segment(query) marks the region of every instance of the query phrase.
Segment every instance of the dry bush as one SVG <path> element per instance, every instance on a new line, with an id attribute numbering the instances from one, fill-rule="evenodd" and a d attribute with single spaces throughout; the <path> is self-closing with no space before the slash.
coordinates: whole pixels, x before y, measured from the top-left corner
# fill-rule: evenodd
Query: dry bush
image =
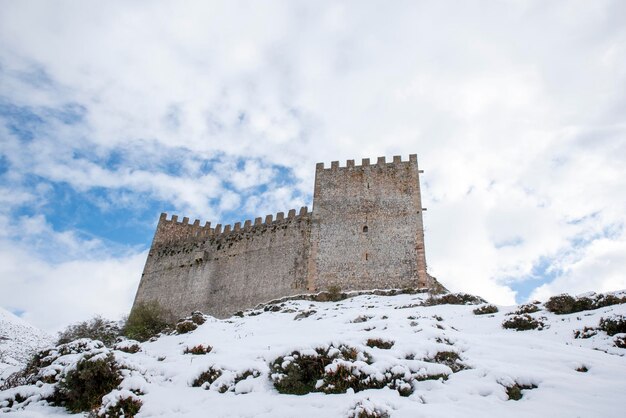
<path id="1" fill-rule="evenodd" d="M 521 315 L 515 315 L 510 318 L 506 320 L 502 323 L 502 327 L 506 329 L 514 329 L 517 331 L 521 331 L 537 329 L 540 330 L 544 328 L 545 324 L 541 320 L 533 318 L 533 317 L 527 314 Z"/>
<path id="2" fill-rule="evenodd" d="M 202 355 L 210 353 L 212 350 L 212 346 L 208 345 L 205 347 L 206 346 L 200 344 L 191 348 L 187 347 L 184 351 L 183 353 L 185 354 Z"/>
<path id="3" fill-rule="evenodd" d="M 384 340 L 380 338 L 376 338 L 376 339 L 371 338 L 367 340 L 366 345 L 371 348 L 388 349 L 392 348 L 394 344 L 394 341 L 388 340 Z"/>
<path id="4" fill-rule="evenodd" d="M 59 333 L 57 345 L 65 344 L 82 338 L 87 338 L 101 341 L 105 346 L 109 347 L 114 344 L 117 338 L 121 333 L 121 329 L 117 322 L 105 319 L 99 316 L 96 316 L 89 320 L 77 323 L 69 326 L 64 330 Z"/>
<path id="5" fill-rule="evenodd" d="M 489 304 L 480 307 L 473 310 L 474 315 L 481 315 L 497 313 L 498 312 L 498 308 L 494 305 Z"/>

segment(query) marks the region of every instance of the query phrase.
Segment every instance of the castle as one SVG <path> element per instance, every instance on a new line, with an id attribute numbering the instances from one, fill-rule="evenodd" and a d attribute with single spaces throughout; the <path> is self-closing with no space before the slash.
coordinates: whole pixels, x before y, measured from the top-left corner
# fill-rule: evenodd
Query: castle
<path id="1" fill-rule="evenodd" d="M 417 156 L 413 153 L 406 162 L 396 155 L 390 163 L 380 156 L 374 165 L 366 158 L 358 165 L 351 159 L 342 168 L 336 160 L 328 169 L 320 162 L 316 167 L 312 212 L 303 206 L 298 212 L 292 208 L 285 217 L 284 212 L 233 225 L 190 223 L 186 216 L 180 223 L 175 215 L 168 220 L 165 213 L 161 214 L 134 303 L 154 301 L 181 317 L 197 310 L 219 317 L 227 317 L 235 312 L 277 298 L 338 287 L 344 290 L 407 288 L 429 288 L 435 281 L 426 271 L 421 197 Z"/>

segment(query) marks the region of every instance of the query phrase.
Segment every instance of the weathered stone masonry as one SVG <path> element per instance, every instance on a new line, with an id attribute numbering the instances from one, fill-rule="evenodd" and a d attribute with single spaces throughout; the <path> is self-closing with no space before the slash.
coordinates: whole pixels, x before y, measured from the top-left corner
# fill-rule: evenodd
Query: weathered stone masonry
<path id="1" fill-rule="evenodd" d="M 134 303 L 155 300 L 179 316 L 198 310 L 220 317 L 225 317 L 235 312 L 275 298 L 328 289 L 338 285 L 343 291 L 382 288 L 431 287 L 432 281 L 426 270 L 419 172 L 416 155 L 409 155 L 409 162 L 396 155 L 390 163 L 380 156 L 375 165 L 365 158 L 359 166 L 350 159 L 344 168 L 334 161 L 329 169 L 317 163 L 312 214 L 305 206 L 297 213 L 292 208 L 286 216 L 282 213 L 231 225 L 212 227 L 208 221 L 203 227 L 197 219 L 192 225 L 186 217 L 180 223 L 175 215 L 169 221 L 166 214 L 161 214 Z"/>

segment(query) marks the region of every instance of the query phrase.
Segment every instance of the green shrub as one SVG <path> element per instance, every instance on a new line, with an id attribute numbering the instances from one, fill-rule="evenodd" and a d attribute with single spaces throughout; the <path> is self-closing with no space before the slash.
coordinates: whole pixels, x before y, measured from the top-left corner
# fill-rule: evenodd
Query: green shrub
<path id="1" fill-rule="evenodd" d="M 599 324 L 599 328 L 604 331 L 610 336 L 613 336 L 620 333 L 626 333 L 626 318 L 622 315 L 614 315 L 616 316 L 605 318 L 601 318 Z"/>
<path id="2" fill-rule="evenodd" d="M 336 347 L 332 346 L 325 348 L 317 348 L 314 354 L 305 354 L 295 351 L 287 356 L 278 358 L 270 364 L 270 377 L 279 393 L 303 395 L 312 392 L 339 393 L 343 393 L 348 387 L 352 387 L 355 391 L 362 390 L 361 386 L 346 374 L 352 367 L 351 363 L 360 358 L 367 363 L 371 363 L 371 358 L 367 353 L 359 352 L 356 348 L 344 345 Z M 343 360 L 350 363 L 340 365 L 333 371 L 326 371 L 325 367 L 331 364 L 335 360 Z M 316 385 L 319 380 L 324 381 L 322 386 Z M 337 380 L 344 378 L 345 382 L 341 383 Z"/>
<path id="3" fill-rule="evenodd" d="M 364 364 L 372 364 L 372 359 L 366 352 L 362 352 L 353 347 L 343 345 L 336 347 L 318 348 L 313 352 L 303 354 L 297 350 L 286 356 L 280 357 L 270 364 L 270 378 L 279 393 L 302 395 L 312 392 L 335 393 L 345 393 L 348 389 L 352 389 L 356 392 L 371 389 L 390 388 L 398 391 L 401 396 L 409 396 L 414 392 L 414 381 L 447 379 L 447 375 L 443 374 L 432 375 L 424 374 L 422 368 L 417 372 L 409 372 L 409 369 L 392 366 L 385 370 L 378 376 L 371 375 L 363 368 Z M 459 370 L 463 365 L 456 361 L 446 363 Z M 447 358 L 444 353 L 436 359 L 443 363 Z"/>
<path id="4" fill-rule="evenodd" d="M 105 411 L 103 416 L 107 418 L 134 418 L 138 413 L 141 408 L 142 404 L 141 400 L 129 397 L 125 397 L 118 400 L 116 404 L 113 406 L 108 407 Z"/>
<path id="5" fill-rule="evenodd" d="M 517 331 L 521 331 L 537 329 L 542 330 L 545 324 L 540 320 L 534 318 L 527 314 L 521 315 L 516 315 L 506 320 L 502 323 L 502 327 L 506 329 L 514 329 Z"/>
<path id="6" fill-rule="evenodd" d="M 416 379 L 412 376 L 396 375 L 389 370 L 383 373 L 384 377 L 381 381 L 361 372 L 351 358 L 356 357 L 359 353 L 356 349 L 345 346 L 338 351 L 332 347 L 328 349 L 317 349 L 315 354 L 302 354 L 298 352 L 294 352 L 287 357 L 279 357 L 270 366 L 271 372 L 270 376 L 277 390 L 281 393 L 302 395 L 312 392 L 321 392 L 331 394 L 345 393 L 348 389 L 352 389 L 356 392 L 368 389 L 379 389 L 385 387 L 397 390 L 401 396 L 409 396 L 413 391 L 412 382 Z"/>
<path id="7" fill-rule="evenodd" d="M 341 363 L 336 365 L 328 371 L 323 374 L 324 386 L 324 392 L 327 393 L 337 394 L 344 393 L 351 388 L 356 392 L 366 389 L 381 388 L 385 386 L 385 382 L 381 381 L 371 382 L 366 382 L 353 371 L 357 368 L 352 364 L 347 364 Z"/>
<path id="8" fill-rule="evenodd" d="M 173 322 L 173 315 L 156 301 L 141 303 L 135 305 L 128 318 L 124 327 L 123 334 L 129 338 L 141 341 L 145 341 L 169 328 Z"/>
<path id="9" fill-rule="evenodd" d="M 4 390 L 19 386 L 32 385 L 40 381 L 44 383 L 51 384 L 55 384 L 60 377 L 57 373 L 42 373 L 43 370 L 53 364 L 59 357 L 70 354 L 77 354 L 86 353 L 92 350 L 98 350 L 99 353 L 105 346 L 100 340 L 80 339 L 56 347 L 44 349 L 33 354 L 24 368 L 12 374 L 5 379 L 0 386 L 0 390 Z"/>
<path id="10" fill-rule="evenodd" d="M 89 359 L 85 358 L 76 363 L 76 368 L 68 372 L 61 380 L 56 387 L 53 397 L 53 404 L 65 406 L 69 411 L 74 413 L 90 411 L 100 406 L 103 396 L 110 392 L 118 386 L 122 380 L 116 363 L 113 354 L 108 354 L 105 358 Z"/>
<path id="11" fill-rule="evenodd" d="M 101 341 L 105 346 L 109 347 L 114 344 L 117 338 L 121 334 L 121 330 L 118 324 L 114 321 L 105 319 L 99 316 L 96 316 L 90 320 L 71 325 L 59 333 L 57 345 L 64 344 L 82 338 L 87 338 Z"/>
<path id="12" fill-rule="evenodd" d="M 488 304 L 480 307 L 473 310 L 474 315 L 480 315 L 497 313 L 498 312 L 498 308 L 494 305 L 492 305 Z"/>
<path id="13" fill-rule="evenodd" d="M 347 415 L 347 418 L 390 418 L 390 415 L 387 409 L 373 404 L 368 398 L 364 400 L 359 402 L 351 408 Z"/>
<path id="14" fill-rule="evenodd" d="M 394 344 L 394 341 L 386 340 L 384 340 L 380 338 L 374 339 L 371 338 L 367 340 L 366 345 L 371 348 L 388 349 L 392 348 Z"/>
<path id="15" fill-rule="evenodd" d="M 535 385 L 524 385 L 516 383 L 514 384 L 506 387 L 506 390 L 509 400 L 513 400 L 517 401 L 521 399 L 523 397 L 522 390 L 529 390 L 537 388 L 537 386 Z"/>
<path id="16" fill-rule="evenodd" d="M 273 382 L 275 387 L 280 393 L 287 394 L 303 395 L 312 392 L 317 391 L 316 383 L 323 377 L 325 367 L 333 361 L 328 356 L 312 355 L 307 355 L 297 352 L 293 352 L 290 356 L 294 359 L 285 365 L 285 357 L 279 357 L 271 364 L 270 368 L 274 377 Z"/>
<path id="17" fill-rule="evenodd" d="M 624 336 L 619 336 L 614 339 L 614 345 L 619 348 L 626 348 L 626 337 Z"/>
<path id="18" fill-rule="evenodd" d="M 461 359 L 457 352 L 451 351 L 443 351 L 435 353 L 435 355 L 424 360 L 428 362 L 442 364 L 447 366 L 455 373 L 468 368 L 466 365 L 461 362 Z"/>

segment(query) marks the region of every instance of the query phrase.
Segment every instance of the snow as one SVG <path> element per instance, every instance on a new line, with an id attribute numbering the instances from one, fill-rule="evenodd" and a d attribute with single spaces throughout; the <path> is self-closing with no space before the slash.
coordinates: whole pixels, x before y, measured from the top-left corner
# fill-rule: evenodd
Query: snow
<path id="1" fill-rule="evenodd" d="M 615 417 L 622 416 L 624 395 L 626 391 L 626 350 L 613 346 L 614 338 L 601 331 L 588 338 L 574 338 L 574 331 L 597 326 L 602 317 L 626 313 L 625 304 L 567 315 L 554 315 L 542 309 L 530 316 L 542 319 L 546 325 L 543 330 L 519 331 L 503 329 L 501 325 L 517 307 L 500 307 L 497 314 L 473 315 L 474 305 L 419 306 L 425 295 L 370 296 L 363 295 L 339 302 L 286 301 L 279 312 L 257 310 L 253 315 L 220 320 L 210 317 L 195 330 L 187 334 L 162 336 L 154 341 L 139 344 L 141 348 L 136 354 L 111 349 L 123 369 L 124 379 L 117 389 L 104 397 L 103 404 L 113 404 L 123 397 L 134 397 L 144 402 L 138 417 L 355 417 L 363 411 L 386 413 L 392 417 L 437 417 L 466 416 L 468 411 L 477 416 Z M 379 379 L 390 370 L 394 375 L 445 374 L 449 379 L 414 381 L 412 395 L 403 398 L 396 389 L 386 388 L 336 394 L 312 393 L 299 396 L 278 393 L 269 377 L 271 363 L 283 356 L 283 365 L 293 360 L 291 353 L 315 355 L 317 348 L 330 348 L 332 354 L 342 344 L 371 355 L 373 361 L 368 365 L 362 356 L 353 361 L 338 360 L 326 367 L 330 372 L 341 365 L 354 367 L 354 372 Z M 4 408 L 7 417 L 46 417 L 66 414 L 62 408 L 48 406 L 44 401 L 34 401 L 15 408 Z M 443 350 L 456 352 L 466 369 L 453 373 L 449 366 L 427 361 Z M 222 375 L 211 384 L 192 388 L 191 383 L 208 368 L 221 369 Z M 20 387 L 0 392 L 0 403 L 17 390 L 28 395 L 50 389 L 48 384 Z M 84 353 L 61 355 L 50 367 L 57 372 L 72 366 Z M 522 390 L 523 398 L 518 401 L 508 400 L 506 387 L 514 384 L 536 388 Z M 370 348 L 365 344 L 369 338 L 393 342 L 390 349 Z M 185 349 L 200 345 L 213 347 L 207 355 L 184 354 Z M 86 349 L 104 356 L 110 350 L 94 344 Z M 247 371 L 259 372 L 237 382 L 237 377 Z M 307 317 L 297 316 L 304 311 L 316 311 Z M 575 370 L 584 366 L 587 372 Z"/>
<path id="2" fill-rule="evenodd" d="M 0 308 L 0 382 L 4 376 L 18 369 L 26 363 L 33 353 L 53 343 L 53 338 L 43 331 L 33 326 L 5 309 Z"/>

